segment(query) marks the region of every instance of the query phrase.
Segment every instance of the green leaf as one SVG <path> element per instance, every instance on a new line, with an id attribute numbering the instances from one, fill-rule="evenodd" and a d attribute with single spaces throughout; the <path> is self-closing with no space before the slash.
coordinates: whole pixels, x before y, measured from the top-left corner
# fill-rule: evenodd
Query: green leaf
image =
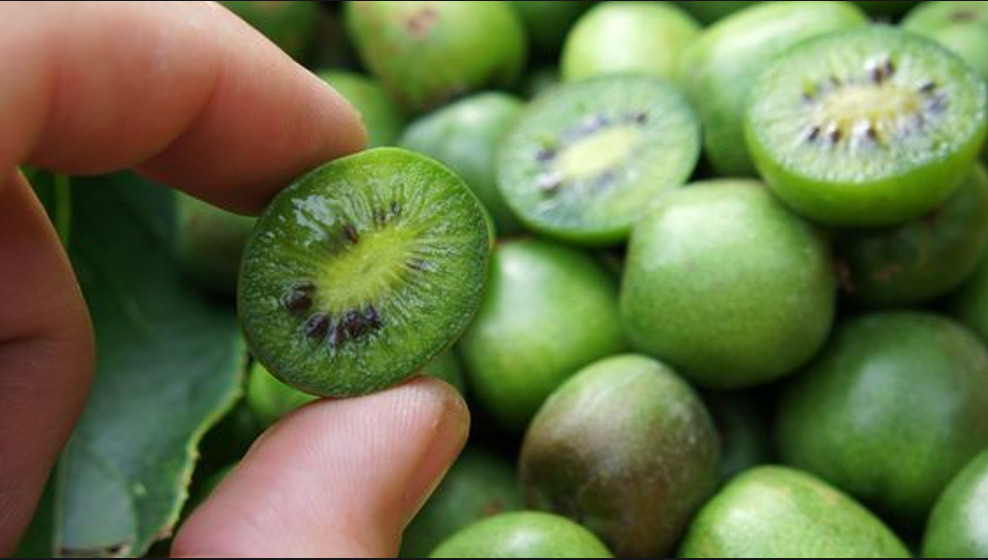
<path id="1" fill-rule="evenodd" d="M 71 180 L 69 176 L 24 166 L 22 172 L 34 189 L 35 193 L 43 205 L 63 245 L 68 246 L 70 240 L 71 218 Z"/>
<path id="2" fill-rule="evenodd" d="M 196 446 L 205 431 L 229 409 L 240 393 L 245 351 L 232 307 L 206 299 L 183 281 L 172 259 L 173 216 L 172 193 L 129 175 L 118 175 L 100 179 L 78 180 L 74 186 L 72 260 L 92 315 L 97 337 L 98 375 L 85 411 L 60 460 L 52 497 L 54 553 L 65 556 L 140 556 L 156 541 L 170 534 L 181 510 L 196 458 Z"/>

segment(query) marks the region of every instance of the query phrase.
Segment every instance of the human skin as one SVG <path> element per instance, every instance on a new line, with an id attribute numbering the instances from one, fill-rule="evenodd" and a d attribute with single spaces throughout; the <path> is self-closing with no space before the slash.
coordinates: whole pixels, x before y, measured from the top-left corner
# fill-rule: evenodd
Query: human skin
<path id="1" fill-rule="evenodd" d="M 309 167 L 361 149 L 366 139 L 359 117 L 340 96 L 216 3 L 13 2 L 0 4 L 0 98 L 0 258 L 0 457 L 0 554 L 10 555 L 30 518 L 50 470 L 83 407 L 94 370 L 93 332 L 88 313 L 64 250 L 17 165 L 28 164 L 70 174 L 101 173 L 130 168 L 223 208 L 257 214 L 280 187 Z M 256 443 L 241 464 L 179 530 L 171 552 L 183 556 L 378 556 L 395 554 L 402 529 L 462 447 L 470 423 L 462 399 L 439 381 L 416 380 L 397 388 L 358 399 L 315 402 L 277 424 Z"/>

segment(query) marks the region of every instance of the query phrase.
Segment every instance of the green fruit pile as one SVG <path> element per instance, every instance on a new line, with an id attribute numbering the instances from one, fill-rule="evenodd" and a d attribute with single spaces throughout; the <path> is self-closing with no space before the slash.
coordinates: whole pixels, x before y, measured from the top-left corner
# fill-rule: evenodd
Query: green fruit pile
<path id="1" fill-rule="evenodd" d="M 241 408 L 257 431 L 318 397 L 355 397 L 428 373 L 458 387 L 475 415 L 469 447 L 408 528 L 401 553 L 407 557 L 886 557 L 988 557 L 988 94 L 988 1 L 970 2 L 352 1 L 291 7 L 262 1 L 225 3 L 351 101 L 370 133 L 368 150 L 318 167 L 286 186 L 257 221 L 218 212 L 192 200 L 179 201 L 179 259 L 191 280 L 219 297 L 235 298 L 253 360 Z"/>

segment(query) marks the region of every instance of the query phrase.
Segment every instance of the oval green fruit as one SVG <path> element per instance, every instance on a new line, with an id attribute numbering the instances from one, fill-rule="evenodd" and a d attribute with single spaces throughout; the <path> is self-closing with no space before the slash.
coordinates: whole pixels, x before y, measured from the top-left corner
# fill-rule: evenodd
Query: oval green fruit
<path id="1" fill-rule="evenodd" d="M 496 167 L 498 146 L 502 138 L 521 112 L 522 102 L 513 96 L 498 92 L 485 92 L 468 97 L 443 107 L 411 123 L 402 136 L 399 145 L 405 148 L 425 154 L 449 166 L 452 170 L 460 175 L 481 201 L 492 217 L 499 235 L 515 233 L 522 228 L 506 204 L 497 186 Z"/>
<path id="2" fill-rule="evenodd" d="M 500 424 L 510 429 L 521 430 L 555 388 L 581 368 L 592 362 L 626 349 L 618 315 L 617 282 L 590 256 L 575 249 L 538 240 L 520 239 L 500 243 L 494 252 L 487 292 L 474 321 L 458 344 L 472 395 Z"/>
<path id="3" fill-rule="evenodd" d="M 590 531 L 565 518 L 541 512 L 516 512 L 503 514 L 480 521 L 461 530 L 445 541 L 431 554 L 431 558 L 612 558 L 611 553 Z"/>
<path id="4" fill-rule="evenodd" d="M 813 476 L 785 467 L 764 466 L 755 468 L 740 474 L 706 504 L 695 518 L 679 550 L 680 558 L 910 558 L 909 552 L 893 533 L 876 517 L 852 499 Z"/>
<path id="5" fill-rule="evenodd" d="M 915 305 L 926 303 L 958 287 L 976 268 L 988 241 L 988 174 L 981 164 L 976 164 L 955 193 L 943 205 L 927 216 L 889 228 L 843 231 L 836 236 L 835 247 L 838 257 L 841 284 L 849 298 L 863 305 L 879 307 Z"/>
<path id="6" fill-rule="evenodd" d="M 506 512 L 522 509 L 523 503 L 513 464 L 504 457 L 482 448 L 468 447 L 453 465 L 439 486 L 408 526 L 403 536 L 400 556 L 407 558 L 421 558 L 426 556 L 440 543 L 461 529 L 479 520 Z"/>
<path id="7" fill-rule="evenodd" d="M 939 42 L 959 55 L 988 79 L 988 1 L 967 1 L 945 0 L 947 1 L 924 2 L 909 12 L 902 22 L 902 27 L 907 30 L 924 35 Z"/>
<path id="8" fill-rule="evenodd" d="M 519 17 L 506 1 L 469 2 L 415 1 L 347 1 L 345 15 L 348 32 L 364 64 L 401 103 L 414 110 L 427 109 L 476 90 L 509 86 L 519 77 L 524 65 L 526 53 L 526 39 L 524 29 Z"/>
<path id="9" fill-rule="evenodd" d="M 617 1 L 599 4 L 581 17 L 567 37 L 561 60 L 561 73 L 564 80 L 576 80 L 603 74 L 628 73 L 641 73 L 671 80 L 677 80 L 680 59 L 687 46 L 700 35 L 700 25 L 687 14 L 671 3 L 652 1 Z"/>
<path id="10" fill-rule="evenodd" d="M 552 394 L 535 417 L 525 437 L 519 463 L 520 478 L 527 504 L 536 508 L 550 510 L 576 520 L 598 534 L 619 557 L 654 557 L 669 554 L 692 516 L 716 485 L 719 465 L 719 439 L 711 419 L 696 393 L 667 366 L 644 356 L 624 355 L 601 360 L 581 370 Z"/>
<path id="11" fill-rule="evenodd" d="M 328 83 L 348 101 L 352 104 L 362 117 L 368 136 L 367 148 L 371 148 L 390 145 L 394 145 L 401 134 L 406 121 L 404 110 L 396 103 L 376 80 L 353 72 L 331 70 L 319 72 L 319 77 Z"/>
<path id="12" fill-rule="evenodd" d="M 923 544 L 923 558 L 988 558 L 988 449 L 969 463 L 950 484 L 938 500 L 928 522 Z"/>
<path id="13" fill-rule="evenodd" d="M 780 204 L 757 181 L 721 180 L 697 183 L 669 193 L 658 203 L 658 208 L 638 222 L 632 232 L 621 290 L 621 312 L 625 330 L 633 347 L 666 362 L 691 381 L 708 388 L 734 388 L 764 383 L 788 374 L 804 364 L 824 343 L 833 318 L 836 291 L 828 248 L 815 230 Z"/>
<path id="14" fill-rule="evenodd" d="M 788 386 L 782 397 L 776 427 L 778 450 L 786 463 L 818 475 L 907 528 L 920 527 L 938 496 L 963 465 L 988 445 L 988 351 L 972 333 L 949 319 L 931 314 L 903 311 L 871 314 L 856 318 L 839 328 L 820 356 Z"/>
<path id="15" fill-rule="evenodd" d="M 762 70 L 783 52 L 801 41 L 837 30 L 865 26 L 868 22 L 866 16 L 854 6 L 846 2 L 829 1 L 811 2 L 786 1 L 758 3 L 728 16 L 706 29 L 688 49 L 681 61 L 681 80 L 703 123 L 705 153 L 719 174 L 730 176 L 756 176 L 756 170 L 745 145 L 743 120 L 748 93 Z M 690 2 L 690 4 L 707 4 L 711 2 Z"/>

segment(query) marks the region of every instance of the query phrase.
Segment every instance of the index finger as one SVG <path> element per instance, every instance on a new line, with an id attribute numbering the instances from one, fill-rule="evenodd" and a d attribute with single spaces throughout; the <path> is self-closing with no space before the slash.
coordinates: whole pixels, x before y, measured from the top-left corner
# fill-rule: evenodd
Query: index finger
<path id="1" fill-rule="evenodd" d="M 240 212 L 257 212 L 284 183 L 319 163 L 362 149 L 366 137 L 359 116 L 342 97 L 220 6 L 212 2 L 16 2 L 0 4 L 0 20 L 6 24 L 0 38 L 0 118 L 6 128 L 0 139 L 0 177 L 10 177 L 15 166 L 25 162 L 71 174 L 100 173 L 130 167 L 212 203 Z"/>

